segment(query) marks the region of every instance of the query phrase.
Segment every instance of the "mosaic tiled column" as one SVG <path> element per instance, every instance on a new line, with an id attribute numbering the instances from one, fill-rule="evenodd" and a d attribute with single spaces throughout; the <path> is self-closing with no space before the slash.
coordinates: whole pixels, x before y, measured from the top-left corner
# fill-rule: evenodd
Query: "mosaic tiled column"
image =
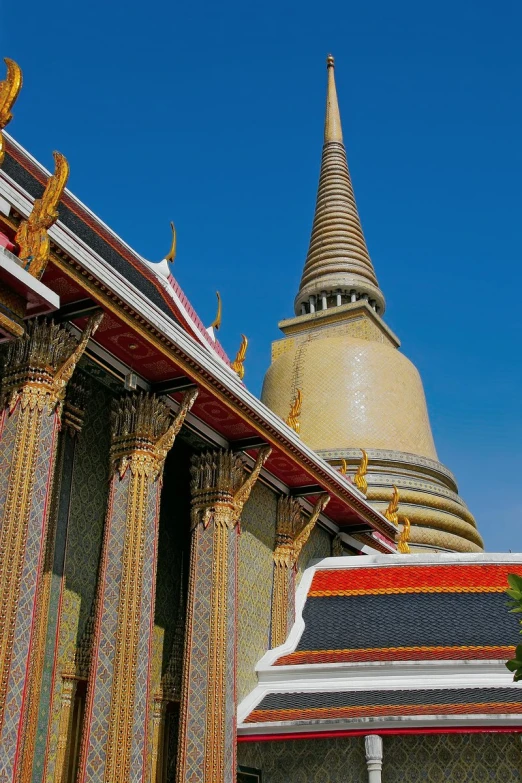
<path id="1" fill-rule="evenodd" d="M 241 458 L 232 452 L 220 451 L 209 452 L 194 458 L 192 469 L 192 532 L 182 693 L 180 716 L 180 734 L 178 756 L 178 783 L 236 783 L 236 694 L 235 689 L 237 606 L 237 536 L 241 512 L 271 450 L 265 447 L 260 450 L 254 467 L 248 478 Z"/>
<path id="2" fill-rule="evenodd" d="M 47 535 L 43 574 L 37 610 L 35 654 L 33 660 L 34 674 L 28 696 L 28 719 L 25 732 L 21 768 L 21 780 L 37 783 L 43 778 L 46 753 L 46 740 L 56 673 L 55 658 L 58 643 L 57 634 L 64 587 L 63 575 L 73 474 L 77 441 L 82 428 L 87 394 L 87 388 L 76 373 L 68 386 L 62 418 L 62 427 L 59 437 L 55 473 Z"/>
<path id="3" fill-rule="evenodd" d="M 78 780 L 90 783 L 140 783 L 147 779 L 147 759 L 150 749 L 149 715 L 150 699 L 149 688 L 154 605 L 159 504 L 164 461 L 197 395 L 197 389 L 185 394 L 176 418 L 172 421 L 166 406 L 154 396 L 139 394 L 126 396 L 117 404 L 113 418 L 111 455 L 113 468 L 104 537 L 96 607 L 94 636 Z"/>
<path id="4" fill-rule="evenodd" d="M 302 508 L 296 499 L 289 497 L 281 497 L 278 502 L 276 529 L 276 544 L 274 552 L 274 566 L 271 631 L 271 646 L 276 647 L 284 643 L 295 620 L 295 571 L 300 553 L 308 540 L 320 514 L 324 509 L 331 498 L 326 494 L 320 496 L 313 509 L 310 518 L 303 522 Z"/>
<path id="5" fill-rule="evenodd" d="M 62 405 L 67 384 L 88 341 L 100 322 L 102 315 L 97 313 L 90 321 L 80 341 L 63 327 L 46 321 L 36 321 L 30 324 L 26 334 L 9 344 L 3 372 L 0 435 L 0 782 L 22 780 L 22 753 L 27 725 L 35 718 L 29 713 L 30 695 L 35 683 L 41 678 L 41 657 L 37 648 L 39 641 L 37 604 L 40 599 L 51 491 Z"/>

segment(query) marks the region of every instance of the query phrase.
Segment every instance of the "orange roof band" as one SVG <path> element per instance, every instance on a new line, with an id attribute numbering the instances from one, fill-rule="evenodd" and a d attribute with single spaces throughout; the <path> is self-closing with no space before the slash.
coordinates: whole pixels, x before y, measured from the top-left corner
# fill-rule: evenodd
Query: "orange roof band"
<path id="1" fill-rule="evenodd" d="M 476 565 L 448 565 L 418 566 L 404 565 L 379 568 L 366 567 L 316 571 L 308 595 L 310 597 L 350 596 L 431 592 L 503 592 L 508 588 L 507 575 L 512 572 L 522 576 L 522 564 Z"/>

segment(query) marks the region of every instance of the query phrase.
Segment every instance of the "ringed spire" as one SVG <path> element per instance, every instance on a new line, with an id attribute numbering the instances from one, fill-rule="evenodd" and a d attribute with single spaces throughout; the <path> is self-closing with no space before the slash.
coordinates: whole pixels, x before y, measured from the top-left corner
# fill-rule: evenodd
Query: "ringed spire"
<path id="1" fill-rule="evenodd" d="M 356 204 L 343 141 L 342 128 L 334 74 L 335 65 L 333 55 L 327 55 L 327 92 L 323 150 L 318 190 L 310 243 L 295 304 L 296 316 L 364 299 L 381 315 L 385 308 L 385 298 L 379 287 L 364 236 Z"/>

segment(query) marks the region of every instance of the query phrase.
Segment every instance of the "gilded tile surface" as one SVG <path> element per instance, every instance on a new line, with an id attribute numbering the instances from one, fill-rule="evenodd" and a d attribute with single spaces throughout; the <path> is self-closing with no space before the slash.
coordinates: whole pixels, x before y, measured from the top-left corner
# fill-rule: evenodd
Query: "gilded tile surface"
<path id="1" fill-rule="evenodd" d="M 271 612 L 271 601 L 273 574 L 273 552 L 275 540 L 275 528 L 277 508 L 277 499 L 275 493 L 268 487 L 258 482 L 254 487 L 242 514 L 239 541 L 238 594 L 238 660 L 237 679 L 238 703 L 257 685 L 257 676 L 254 669 L 256 664 L 269 647 Z"/>
<path id="2" fill-rule="evenodd" d="M 263 401 L 280 416 L 286 417 L 296 389 L 301 389 L 303 397 L 301 421 L 301 437 L 312 449 L 370 448 L 395 449 L 437 459 L 421 379 L 414 365 L 396 349 L 383 343 L 355 338 L 350 336 L 325 333 L 321 338 L 309 336 L 294 348 L 283 353 L 271 366 L 267 372 L 262 394 Z"/>
<path id="3" fill-rule="evenodd" d="M 387 783 L 461 783 L 515 783 L 522 780 L 522 745 L 519 734 L 459 734 L 448 735 L 387 736 L 383 738 L 384 747 L 383 780 Z"/>
<path id="4" fill-rule="evenodd" d="M 367 773 L 364 750 L 364 739 L 360 737 L 322 740 L 305 740 L 252 743 L 238 743 L 238 763 L 243 765 L 262 770 L 262 783 L 364 783 L 367 779 Z"/>

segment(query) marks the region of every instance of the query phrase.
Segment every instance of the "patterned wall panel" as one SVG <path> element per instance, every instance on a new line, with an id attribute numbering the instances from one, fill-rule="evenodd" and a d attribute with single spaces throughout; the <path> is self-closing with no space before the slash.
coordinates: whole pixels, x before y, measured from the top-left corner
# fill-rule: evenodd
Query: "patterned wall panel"
<path id="1" fill-rule="evenodd" d="M 45 780 L 50 783 L 54 780 L 54 773 L 61 705 L 62 671 L 73 658 L 77 643 L 83 632 L 92 607 L 94 597 L 108 491 L 108 480 L 110 433 L 110 408 L 112 396 L 107 388 L 93 380 L 86 410 L 84 427 L 77 441 L 65 562 L 65 587 L 60 626 L 57 662 L 57 676 L 53 693 L 51 722 L 47 741 L 48 753 Z"/>
<path id="2" fill-rule="evenodd" d="M 364 739 L 360 737 L 322 740 L 305 740 L 252 743 L 238 743 L 238 764 L 262 770 L 262 783 L 366 783 L 367 773 L 364 750 Z"/>
<path id="3" fill-rule="evenodd" d="M 516 783 L 522 780 L 522 746 L 520 735 L 512 734 L 457 734 L 453 735 L 434 735 L 394 736 L 384 737 L 383 780 L 387 783 L 461 783 Z"/>
<path id="4" fill-rule="evenodd" d="M 522 745 L 519 734 L 459 734 L 455 735 L 426 735 L 384 736 L 383 783 L 488 783 L 516 783 L 522 780 Z M 324 740 L 250 743 L 238 743 L 238 764 L 261 769 L 263 783 L 364 783 L 367 779 L 363 737 Z"/>
<path id="5" fill-rule="evenodd" d="M 298 568 L 296 576 L 296 588 L 298 585 L 304 571 L 311 564 L 313 560 L 320 559 L 331 556 L 331 535 L 323 528 L 316 526 L 301 553 L 298 563 Z"/>
<path id="6" fill-rule="evenodd" d="M 275 539 L 275 529 L 277 506 L 277 498 L 274 492 L 263 484 L 258 483 L 254 488 L 242 514 L 239 541 L 238 600 L 238 668 L 237 675 L 238 703 L 257 685 L 257 677 L 254 670 L 256 664 L 269 647 L 273 569 L 273 554 Z"/>

